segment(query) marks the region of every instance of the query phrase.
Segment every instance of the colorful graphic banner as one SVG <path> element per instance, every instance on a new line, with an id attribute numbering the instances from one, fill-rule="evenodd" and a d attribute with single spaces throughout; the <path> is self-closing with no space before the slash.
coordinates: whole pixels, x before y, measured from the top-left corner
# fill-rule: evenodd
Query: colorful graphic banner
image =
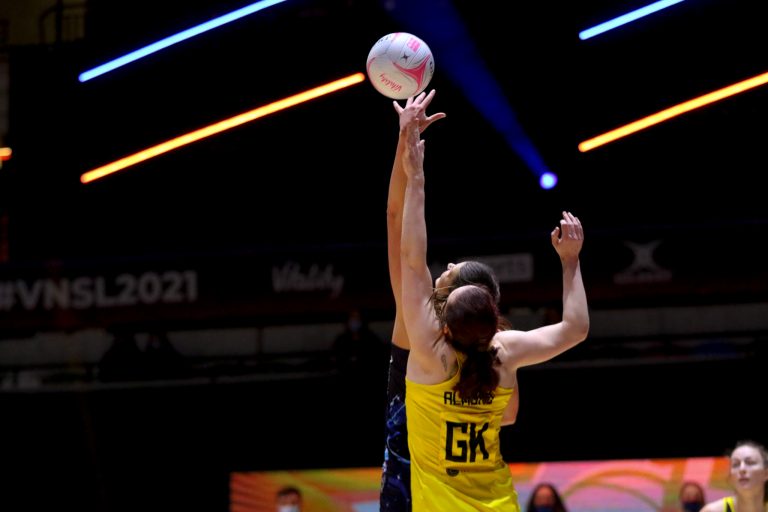
<path id="1" fill-rule="evenodd" d="M 705 490 L 707 501 L 713 501 L 730 494 L 726 478 L 729 470 L 727 458 L 692 458 L 526 463 L 509 464 L 516 485 L 520 505 L 523 510 L 534 487 L 541 482 L 550 482 L 558 488 L 570 512 L 676 512 L 680 511 L 678 493 L 683 482 L 692 481 L 699 483 Z M 273 512 L 275 508 L 275 495 L 283 486 L 295 486 L 302 491 L 304 503 L 303 512 L 377 512 L 379 508 L 378 499 L 380 468 L 354 468 L 264 472 L 237 472 L 230 476 L 230 512 Z"/>

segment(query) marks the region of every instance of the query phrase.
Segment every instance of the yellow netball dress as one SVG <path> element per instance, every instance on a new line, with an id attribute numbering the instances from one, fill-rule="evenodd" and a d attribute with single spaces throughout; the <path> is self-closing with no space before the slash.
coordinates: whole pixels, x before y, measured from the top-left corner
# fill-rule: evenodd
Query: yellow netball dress
<path id="1" fill-rule="evenodd" d="M 724 512 L 735 512 L 735 507 L 734 498 L 735 497 L 732 496 L 724 498 Z M 765 505 L 765 510 L 768 511 L 768 504 Z"/>
<path id="2" fill-rule="evenodd" d="M 433 385 L 419 384 L 406 379 L 406 411 L 409 447 L 411 455 L 411 486 L 413 511 L 467 511 L 520 512 L 517 496 L 508 466 L 501 457 L 499 437 L 503 412 L 514 390 L 498 387 L 493 397 L 485 401 L 462 401 L 453 388 L 459 380 L 460 370 L 448 381 Z"/>

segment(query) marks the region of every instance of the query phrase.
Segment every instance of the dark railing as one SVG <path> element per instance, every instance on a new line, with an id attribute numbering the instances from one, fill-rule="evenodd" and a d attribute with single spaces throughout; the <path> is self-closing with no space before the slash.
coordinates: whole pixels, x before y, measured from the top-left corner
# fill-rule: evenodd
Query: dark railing
<path id="1" fill-rule="evenodd" d="M 83 38 L 84 33 L 86 6 L 86 2 L 66 3 L 62 0 L 57 0 L 54 5 L 44 10 L 39 17 L 39 31 L 40 43 L 45 44 L 58 44 L 64 42 L 70 42 Z"/>

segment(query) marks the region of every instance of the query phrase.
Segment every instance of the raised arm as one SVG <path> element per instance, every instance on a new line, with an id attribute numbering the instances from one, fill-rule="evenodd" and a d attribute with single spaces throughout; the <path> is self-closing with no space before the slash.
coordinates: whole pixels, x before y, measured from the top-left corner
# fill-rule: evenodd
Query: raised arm
<path id="1" fill-rule="evenodd" d="M 397 101 L 393 101 L 393 105 L 399 117 L 399 133 L 397 147 L 389 184 L 387 211 L 388 261 L 390 280 L 396 307 L 396 311 L 392 338 L 392 342 L 404 349 L 410 349 L 410 342 L 403 322 L 401 291 L 401 247 L 403 207 L 406 184 L 406 176 L 403 169 L 403 158 L 407 136 L 406 128 L 410 122 L 418 122 L 418 131 L 422 132 L 435 121 L 445 117 L 445 113 L 438 113 L 427 117 L 425 112 L 435 94 L 433 89 L 429 94 L 423 93 L 414 98 L 409 98 L 406 102 L 405 107 L 401 107 Z"/>
<path id="2" fill-rule="evenodd" d="M 402 309 L 404 321 L 411 343 L 411 353 L 409 357 L 409 375 L 412 362 L 418 365 L 421 371 L 431 373 L 439 371 L 439 359 L 437 355 L 435 343 L 439 336 L 439 324 L 429 299 L 433 290 L 430 272 L 427 263 L 427 237 L 425 215 L 424 141 L 420 139 L 420 135 L 415 122 L 409 122 L 406 128 L 406 141 L 403 159 L 404 170 L 407 180 L 404 197 L 401 248 Z"/>
<path id="3" fill-rule="evenodd" d="M 578 218 L 567 212 L 563 212 L 560 225 L 551 232 L 551 242 L 561 260 L 563 275 L 563 314 L 560 322 L 529 331 L 504 331 L 499 334 L 499 339 L 505 348 L 512 352 L 512 359 L 517 367 L 525 366 L 544 362 L 571 348 L 587 338 L 589 327 L 589 317 L 587 299 L 580 268 L 579 254 L 583 245 L 584 235 L 582 226 Z"/>

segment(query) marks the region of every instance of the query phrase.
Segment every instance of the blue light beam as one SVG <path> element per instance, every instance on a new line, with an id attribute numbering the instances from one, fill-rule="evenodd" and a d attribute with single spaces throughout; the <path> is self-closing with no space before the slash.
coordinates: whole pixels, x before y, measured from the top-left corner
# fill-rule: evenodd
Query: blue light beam
<path id="1" fill-rule="evenodd" d="M 504 138 L 507 143 L 539 180 L 545 175 L 551 176 L 544 181 L 553 185 L 557 182 L 557 178 L 548 168 L 540 154 L 521 126 L 501 87 L 487 68 L 461 18 L 450 2 L 430 0 L 409 0 L 405 2 L 399 2 L 390 10 L 390 14 L 401 24 L 412 27 L 411 32 L 425 40 L 437 57 L 435 62 L 464 93 L 467 98 Z"/>
<path id="2" fill-rule="evenodd" d="M 262 0 L 257 2 L 210 20 L 158 41 L 91 69 L 83 72 L 79 75 L 78 79 L 82 83 L 102 75 L 183 41 L 269 7 L 287 0 Z"/>
<path id="3" fill-rule="evenodd" d="M 581 40 L 585 40 L 606 32 L 618 27 L 654 13 L 678 3 L 680 3 L 685 0 L 661 0 L 647 6 L 630 12 L 582 31 L 578 34 Z"/>
<path id="4" fill-rule="evenodd" d="M 545 173 L 540 176 L 540 184 L 541 188 L 548 190 L 554 188 L 558 182 L 557 176 L 551 173 Z"/>

